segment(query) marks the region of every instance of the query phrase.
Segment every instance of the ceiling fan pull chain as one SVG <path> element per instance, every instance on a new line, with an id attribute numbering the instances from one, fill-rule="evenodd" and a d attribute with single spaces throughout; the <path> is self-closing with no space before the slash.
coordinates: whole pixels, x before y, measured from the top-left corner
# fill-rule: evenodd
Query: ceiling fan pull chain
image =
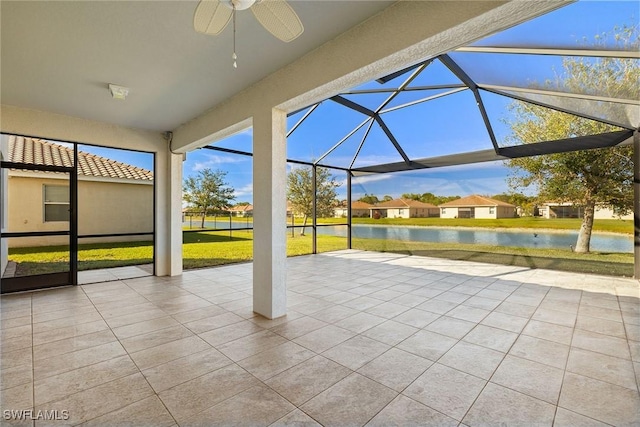
<path id="1" fill-rule="evenodd" d="M 232 3 L 233 7 L 233 53 L 232 57 L 233 61 L 233 67 L 237 69 L 237 65 L 236 44 L 236 9 L 235 4 Z"/>

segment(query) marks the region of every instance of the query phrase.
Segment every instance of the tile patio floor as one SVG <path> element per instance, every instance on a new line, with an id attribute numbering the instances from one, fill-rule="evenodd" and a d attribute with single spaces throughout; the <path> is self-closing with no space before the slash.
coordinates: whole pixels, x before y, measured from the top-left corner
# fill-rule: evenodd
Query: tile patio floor
<path id="1" fill-rule="evenodd" d="M 345 251 L 288 259 L 289 315 L 273 321 L 253 315 L 251 308 L 252 264 L 189 271 L 176 278 L 145 277 L 2 297 L 1 409 L 68 410 L 69 420 L 55 422 L 2 420 L 2 425 L 183 426 L 246 425 L 303 426 L 476 425 L 638 425 L 640 421 L 640 310 L 638 281 L 371 252 Z"/>

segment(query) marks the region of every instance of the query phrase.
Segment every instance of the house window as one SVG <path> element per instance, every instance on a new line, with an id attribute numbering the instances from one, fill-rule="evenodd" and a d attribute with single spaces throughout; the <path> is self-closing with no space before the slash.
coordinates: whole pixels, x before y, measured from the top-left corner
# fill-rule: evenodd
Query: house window
<path id="1" fill-rule="evenodd" d="M 489 207 L 489 214 L 495 214 L 495 207 Z"/>
<path id="2" fill-rule="evenodd" d="M 398 212 L 399 215 L 403 215 L 404 211 L 403 209 L 399 209 Z"/>
<path id="3" fill-rule="evenodd" d="M 69 221 L 69 186 L 44 185 L 44 222 L 52 222 Z"/>
<path id="4" fill-rule="evenodd" d="M 446 208 L 441 208 L 441 214 L 446 214 Z"/>

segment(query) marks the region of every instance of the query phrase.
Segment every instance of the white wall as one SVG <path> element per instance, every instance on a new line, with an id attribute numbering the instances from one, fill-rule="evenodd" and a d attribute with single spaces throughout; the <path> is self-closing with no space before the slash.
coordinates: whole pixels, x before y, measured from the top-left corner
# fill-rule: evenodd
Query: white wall
<path id="1" fill-rule="evenodd" d="M 457 218 L 458 216 L 458 211 L 457 207 L 446 207 L 444 208 L 440 208 L 440 218 Z"/>

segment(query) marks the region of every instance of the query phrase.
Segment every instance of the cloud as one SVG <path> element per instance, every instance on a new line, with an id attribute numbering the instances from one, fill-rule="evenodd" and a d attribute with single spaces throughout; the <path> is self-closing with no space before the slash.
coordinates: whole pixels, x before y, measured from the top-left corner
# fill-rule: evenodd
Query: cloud
<path id="1" fill-rule="evenodd" d="M 235 189 L 235 193 L 234 193 L 237 199 L 238 198 L 248 196 L 253 196 L 253 183 L 249 183 L 238 189 Z"/>
<path id="2" fill-rule="evenodd" d="M 214 154 L 206 154 L 204 159 L 197 160 L 192 167 L 193 171 L 199 171 L 220 165 L 246 162 L 251 159 L 243 156 L 218 155 Z"/>

